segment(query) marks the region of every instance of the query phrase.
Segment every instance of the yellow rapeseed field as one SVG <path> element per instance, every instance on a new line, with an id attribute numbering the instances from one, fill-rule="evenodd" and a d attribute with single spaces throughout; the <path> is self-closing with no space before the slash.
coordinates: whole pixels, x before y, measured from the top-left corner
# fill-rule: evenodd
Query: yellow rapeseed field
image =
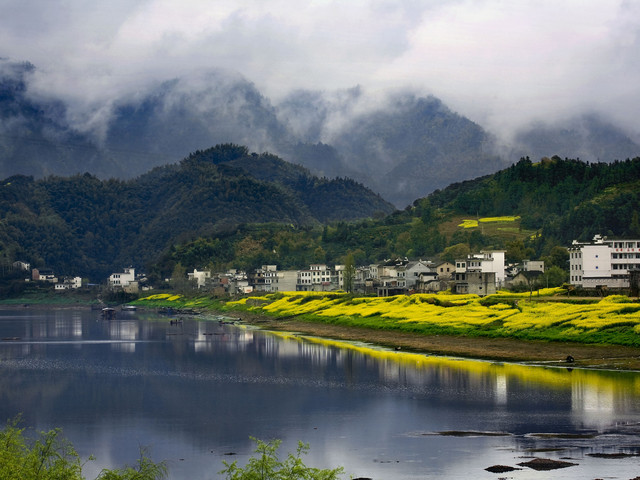
<path id="1" fill-rule="evenodd" d="M 474 228 L 479 226 L 479 222 L 482 223 L 501 223 L 514 222 L 520 219 L 520 216 L 500 216 L 498 217 L 484 217 L 477 220 L 471 219 L 465 219 L 457 226 L 464 228 Z"/>
<path id="2" fill-rule="evenodd" d="M 355 298 L 343 293 L 326 294 L 317 292 L 291 292 L 252 297 L 252 304 L 246 304 L 246 299 L 229 303 L 230 308 L 236 306 L 276 316 L 300 316 L 333 323 L 430 333 L 438 332 L 456 334 L 558 340 L 569 340 L 590 343 L 600 343 L 640 345 L 640 303 L 631 303 L 625 296 L 610 296 L 598 302 L 578 304 L 562 301 L 544 302 L 537 296 L 530 302 L 528 294 L 510 294 L 503 292 L 483 298 L 474 295 L 428 294 L 403 295 L 391 297 L 369 297 Z M 540 290 L 540 296 L 557 294 L 559 289 Z"/>

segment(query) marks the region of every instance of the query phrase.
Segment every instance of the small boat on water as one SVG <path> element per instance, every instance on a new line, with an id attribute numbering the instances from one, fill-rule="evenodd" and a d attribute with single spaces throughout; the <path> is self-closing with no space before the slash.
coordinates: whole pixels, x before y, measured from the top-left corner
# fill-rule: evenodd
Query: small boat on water
<path id="1" fill-rule="evenodd" d="M 137 307 L 133 305 L 122 305 L 121 308 L 122 312 L 123 311 L 135 312 L 137 309 Z"/>
<path id="2" fill-rule="evenodd" d="M 116 310 L 110 307 L 106 307 L 101 310 L 101 314 L 102 318 L 107 319 L 114 319 L 116 316 Z"/>

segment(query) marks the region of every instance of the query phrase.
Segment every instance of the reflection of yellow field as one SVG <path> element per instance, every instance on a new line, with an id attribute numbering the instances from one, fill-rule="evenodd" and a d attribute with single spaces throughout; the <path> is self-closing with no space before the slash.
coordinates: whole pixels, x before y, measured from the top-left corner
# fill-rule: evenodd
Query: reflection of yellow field
<path id="1" fill-rule="evenodd" d="M 399 352 L 362 344 L 311 337 L 301 337 L 282 332 L 272 332 L 288 341 L 309 342 L 331 348 L 343 349 L 353 354 L 376 359 L 383 368 L 392 370 L 409 369 L 419 371 L 436 371 L 449 374 L 460 373 L 468 375 L 469 379 L 480 381 L 487 378 L 505 378 L 507 382 L 515 379 L 522 384 L 541 385 L 552 388 L 563 389 L 595 390 L 601 394 L 610 394 L 615 397 L 637 397 L 640 393 L 640 376 L 634 373 L 628 373 L 559 368 L 550 368 L 512 364 L 505 364 L 474 360 L 468 360 L 449 357 L 431 356 L 413 353 Z"/>
<path id="2" fill-rule="evenodd" d="M 625 296 L 610 296 L 596 303 L 578 304 L 559 302 L 528 302 L 529 294 L 509 294 L 504 292 L 482 299 L 474 295 L 418 294 L 409 296 L 352 298 L 346 294 L 308 292 L 302 293 L 271 294 L 260 297 L 252 297 L 248 305 L 246 299 L 228 304 L 241 306 L 257 313 L 266 313 L 280 317 L 307 316 L 335 324 L 424 333 L 437 333 L 439 328 L 443 333 L 467 335 L 586 342 L 640 346 L 640 304 L 631 302 Z M 555 289 L 541 290 L 541 295 L 557 293 Z"/>

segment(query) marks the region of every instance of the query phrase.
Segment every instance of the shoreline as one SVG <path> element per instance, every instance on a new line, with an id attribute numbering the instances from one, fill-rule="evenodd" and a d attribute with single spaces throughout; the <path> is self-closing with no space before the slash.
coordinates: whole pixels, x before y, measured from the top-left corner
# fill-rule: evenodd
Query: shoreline
<path id="1" fill-rule="evenodd" d="M 640 348 L 616 345 L 607 345 L 506 338 L 472 337 L 445 335 L 424 335 L 416 333 L 372 329 L 298 320 L 294 318 L 280 318 L 239 310 L 230 312 L 205 309 L 199 313 L 236 317 L 243 323 L 258 327 L 264 330 L 283 331 L 318 337 L 349 341 L 359 341 L 393 349 L 428 355 L 447 356 L 498 362 L 504 361 L 536 366 L 546 366 L 624 371 L 640 371 Z M 56 303 L 46 304 L 31 303 L 26 306 L 22 304 L 0 304 L 0 310 L 16 308 L 83 309 L 91 309 L 91 304 Z M 138 305 L 139 311 L 154 310 L 155 307 Z M 569 356 L 573 358 L 573 362 L 566 361 Z"/>
<path id="2" fill-rule="evenodd" d="M 360 341 L 394 349 L 429 355 L 449 356 L 489 361 L 499 361 L 515 362 L 527 365 L 626 371 L 640 371 L 640 348 L 614 345 L 606 345 L 563 342 L 552 342 L 503 338 L 472 337 L 441 335 L 429 336 L 411 333 L 369 329 L 362 327 L 341 326 L 290 319 L 275 318 L 242 311 L 234 311 L 233 315 L 238 317 L 242 323 L 255 326 L 265 330 L 284 331 L 319 337 L 350 341 Z M 227 317 L 230 312 L 216 312 Z M 573 357 L 573 362 L 566 361 L 569 356 Z"/>

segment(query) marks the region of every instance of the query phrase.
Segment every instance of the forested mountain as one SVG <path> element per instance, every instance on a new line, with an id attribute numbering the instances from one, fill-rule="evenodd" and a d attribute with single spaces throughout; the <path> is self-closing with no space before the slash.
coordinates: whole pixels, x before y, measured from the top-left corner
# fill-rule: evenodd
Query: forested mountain
<path id="1" fill-rule="evenodd" d="M 446 209 L 471 216 L 518 215 L 522 217 L 522 226 L 527 229 L 540 230 L 546 242 L 553 240 L 566 244 L 575 239 L 584 241 L 589 240 L 596 234 L 615 236 L 640 236 L 638 217 L 640 210 L 640 158 L 610 163 L 591 163 L 554 157 L 544 159 L 536 164 L 526 157 L 508 168 L 486 177 L 452 185 L 442 191 L 435 192 L 428 197 L 431 206 Z"/>
<path id="2" fill-rule="evenodd" d="M 339 222 L 310 229 L 294 230 L 275 225 L 249 226 L 214 236 L 203 236 L 195 240 L 179 244 L 165 254 L 155 266 L 158 272 L 168 275 L 178 263 L 186 268 L 208 265 L 220 268 L 232 265 L 246 267 L 268 263 L 278 264 L 282 268 L 301 268 L 312 262 L 342 263 L 347 254 L 352 254 L 357 264 L 367 264 L 400 257 L 444 259 L 450 260 L 486 248 L 506 249 L 508 261 L 515 262 L 524 259 L 544 259 L 547 267 L 553 266 L 566 270 L 567 248 L 574 239 L 588 241 L 597 233 L 613 237 L 640 237 L 640 158 L 614 163 L 591 163 L 555 157 L 535 163 L 526 158 L 494 174 L 455 184 L 415 201 L 413 205 L 379 220 L 367 220 L 353 223 Z M 464 228 L 462 220 L 509 215 L 510 221 L 480 224 L 474 228 Z"/>
<path id="3" fill-rule="evenodd" d="M 416 198 L 461 179 L 461 171 L 469 178 L 493 172 L 506 165 L 495 152 L 495 139 L 479 126 L 468 119 L 449 110 L 441 101 L 434 97 L 419 97 L 406 93 L 390 97 L 383 107 L 354 115 L 349 122 L 330 135 L 330 144 L 338 156 L 326 155 L 332 161 L 328 168 L 333 172 L 348 168 L 350 176 L 363 182 L 399 207 L 404 207 Z M 307 145 L 307 150 L 302 150 L 300 145 L 295 145 L 293 158 L 313 170 L 323 168 L 325 161 L 313 156 L 314 150 Z M 313 136 L 312 131 L 303 136 L 319 142 L 321 137 Z M 303 105 L 298 105 L 298 111 L 303 110 Z M 311 105 L 317 105 L 318 99 Z"/>
<path id="4" fill-rule="evenodd" d="M 256 222 L 276 222 L 292 228 L 308 228 L 323 222 L 386 215 L 394 208 L 377 195 L 351 180 L 317 178 L 301 167 L 289 164 L 270 154 L 251 154 L 246 147 L 229 144 L 194 153 L 178 164 L 159 167 L 133 180 L 101 180 L 89 174 L 66 177 L 52 176 L 39 180 L 24 176 L 13 176 L 0 183 L 0 254 L 4 266 L 16 260 L 28 261 L 35 266 L 55 268 L 57 273 L 83 275 L 97 280 L 127 265 L 142 266 L 153 259 L 173 242 L 183 241 L 202 235 L 212 236 L 237 229 L 239 225 Z"/>

